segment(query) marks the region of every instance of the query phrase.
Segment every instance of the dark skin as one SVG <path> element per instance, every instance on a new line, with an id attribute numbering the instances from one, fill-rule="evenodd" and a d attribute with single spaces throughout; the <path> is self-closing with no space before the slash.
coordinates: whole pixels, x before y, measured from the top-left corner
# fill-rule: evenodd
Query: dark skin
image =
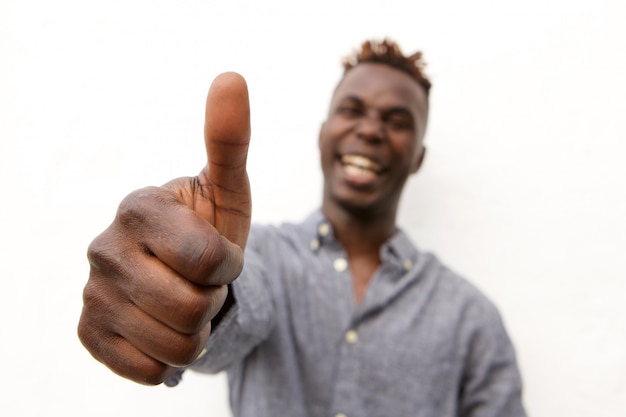
<path id="1" fill-rule="evenodd" d="M 346 250 L 354 285 L 355 300 L 358 304 L 362 299 L 374 273 L 380 265 L 379 249 L 396 231 L 396 216 L 401 193 L 407 178 L 420 169 L 425 153 L 423 143 L 428 111 L 428 101 L 425 91 L 409 76 L 403 72 L 383 64 L 368 63 L 359 65 L 348 72 L 334 93 L 327 119 L 320 132 L 319 144 L 325 181 L 322 210 L 333 226 L 337 238 Z M 352 163 L 360 165 L 361 169 L 349 169 L 352 164 L 342 159 L 347 155 L 360 157 Z"/>
<path id="2" fill-rule="evenodd" d="M 207 95 L 205 134 L 207 164 L 198 176 L 176 179 L 160 187 L 150 187 L 133 192 L 123 200 L 111 226 L 95 239 L 89 247 L 90 275 L 84 290 L 84 306 L 78 327 L 79 338 L 93 356 L 121 376 L 143 384 L 158 384 L 197 358 L 208 340 L 211 330 L 232 301 L 226 286 L 236 279 L 243 267 L 243 254 L 250 226 L 251 201 L 246 162 L 250 133 L 250 115 L 247 86 L 239 74 L 227 73 L 216 78 Z M 428 110 L 427 97 L 422 88 L 405 73 L 382 64 L 361 64 L 347 73 L 334 94 L 327 120 L 322 126 L 319 143 L 325 180 L 322 209 L 334 228 L 336 236 L 347 252 L 354 284 L 355 300 L 360 303 L 374 273 L 380 264 L 379 248 L 396 231 L 395 220 L 400 195 L 407 177 L 419 169 L 424 155 L 422 143 Z"/>
<path id="3" fill-rule="evenodd" d="M 193 362 L 201 352 L 211 332 L 211 323 L 227 300 L 227 285 L 238 276 L 243 266 L 243 254 L 250 226 L 251 204 L 250 191 L 246 168 L 246 158 L 250 135 L 250 118 L 247 85 L 239 74 L 227 73 L 216 78 L 209 91 L 206 104 L 205 141 L 208 156 L 206 165 L 198 176 L 176 179 L 161 187 L 150 187 L 133 192 L 122 201 L 112 225 L 91 243 L 88 252 L 91 270 L 84 292 L 84 305 L 78 327 L 79 338 L 94 357 L 122 376 L 142 384 L 159 384 L 176 372 L 177 368 Z"/>

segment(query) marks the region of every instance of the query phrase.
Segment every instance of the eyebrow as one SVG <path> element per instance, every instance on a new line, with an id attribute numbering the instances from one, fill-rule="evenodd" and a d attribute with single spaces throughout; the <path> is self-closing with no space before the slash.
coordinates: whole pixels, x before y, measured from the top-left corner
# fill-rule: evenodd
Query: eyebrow
<path id="1" fill-rule="evenodd" d="M 404 113 L 408 115 L 413 116 L 411 109 L 405 106 L 393 106 L 391 107 L 382 109 L 386 114 L 395 113 Z M 339 100 L 339 103 L 347 101 L 352 101 L 360 105 L 364 105 L 364 101 L 357 96 L 351 95 L 343 97 Z"/>
<path id="2" fill-rule="evenodd" d="M 405 114 L 413 118 L 413 113 L 407 107 L 403 106 L 395 106 L 384 110 L 384 113 L 387 114 L 400 113 Z"/>
<path id="3" fill-rule="evenodd" d="M 358 103 L 359 105 L 363 105 L 364 104 L 363 100 L 358 97 L 353 95 L 349 95 L 349 96 L 344 97 L 339 100 L 340 103 L 346 101 L 352 101 Z"/>

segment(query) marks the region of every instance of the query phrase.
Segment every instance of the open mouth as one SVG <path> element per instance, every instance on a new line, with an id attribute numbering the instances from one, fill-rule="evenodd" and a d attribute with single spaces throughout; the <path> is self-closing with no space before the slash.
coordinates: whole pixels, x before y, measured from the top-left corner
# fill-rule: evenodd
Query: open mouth
<path id="1" fill-rule="evenodd" d="M 340 161 L 347 175 L 351 177 L 365 179 L 369 179 L 374 178 L 380 174 L 383 170 L 383 166 L 369 158 L 361 155 L 348 154 L 341 156 Z"/>

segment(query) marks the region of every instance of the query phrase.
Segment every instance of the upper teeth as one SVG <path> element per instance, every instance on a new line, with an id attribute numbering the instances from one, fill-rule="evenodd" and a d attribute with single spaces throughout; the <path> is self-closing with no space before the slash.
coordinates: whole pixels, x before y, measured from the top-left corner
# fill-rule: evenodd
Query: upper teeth
<path id="1" fill-rule="evenodd" d="M 356 166 L 363 169 L 368 169 L 376 171 L 380 171 L 382 168 L 379 164 L 366 157 L 358 155 L 343 155 L 341 160 L 343 164 L 348 164 Z"/>

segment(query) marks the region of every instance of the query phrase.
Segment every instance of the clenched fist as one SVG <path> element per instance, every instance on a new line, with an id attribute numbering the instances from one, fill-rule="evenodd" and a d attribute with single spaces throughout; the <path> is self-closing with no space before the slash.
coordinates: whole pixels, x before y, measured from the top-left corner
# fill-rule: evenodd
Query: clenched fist
<path id="1" fill-rule="evenodd" d="M 211 332 L 211 321 L 224 306 L 228 291 L 227 285 L 239 276 L 243 265 L 243 252 L 250 227 L 251 205 L 250 189 L 246 169 L 246 161 L 250 135 L 250 114 L 247 87 L 244 79 L 236 73 L 225 73 L 215 79 L 209 91 L 206 104 L 205 137 L 207 164 L 197 177 L 175 179 L 161 187 L 149 187 L 131 193 L 121 203 L 114 221 L 89 247 L 90 276 L 84 290 L 84 305 L 78 328 L 79 338 L 92 355 L 120 375 L 143 384 L 159 384 L 177 371 L 177 367 L 188 365 L 200 354 Z"/>

